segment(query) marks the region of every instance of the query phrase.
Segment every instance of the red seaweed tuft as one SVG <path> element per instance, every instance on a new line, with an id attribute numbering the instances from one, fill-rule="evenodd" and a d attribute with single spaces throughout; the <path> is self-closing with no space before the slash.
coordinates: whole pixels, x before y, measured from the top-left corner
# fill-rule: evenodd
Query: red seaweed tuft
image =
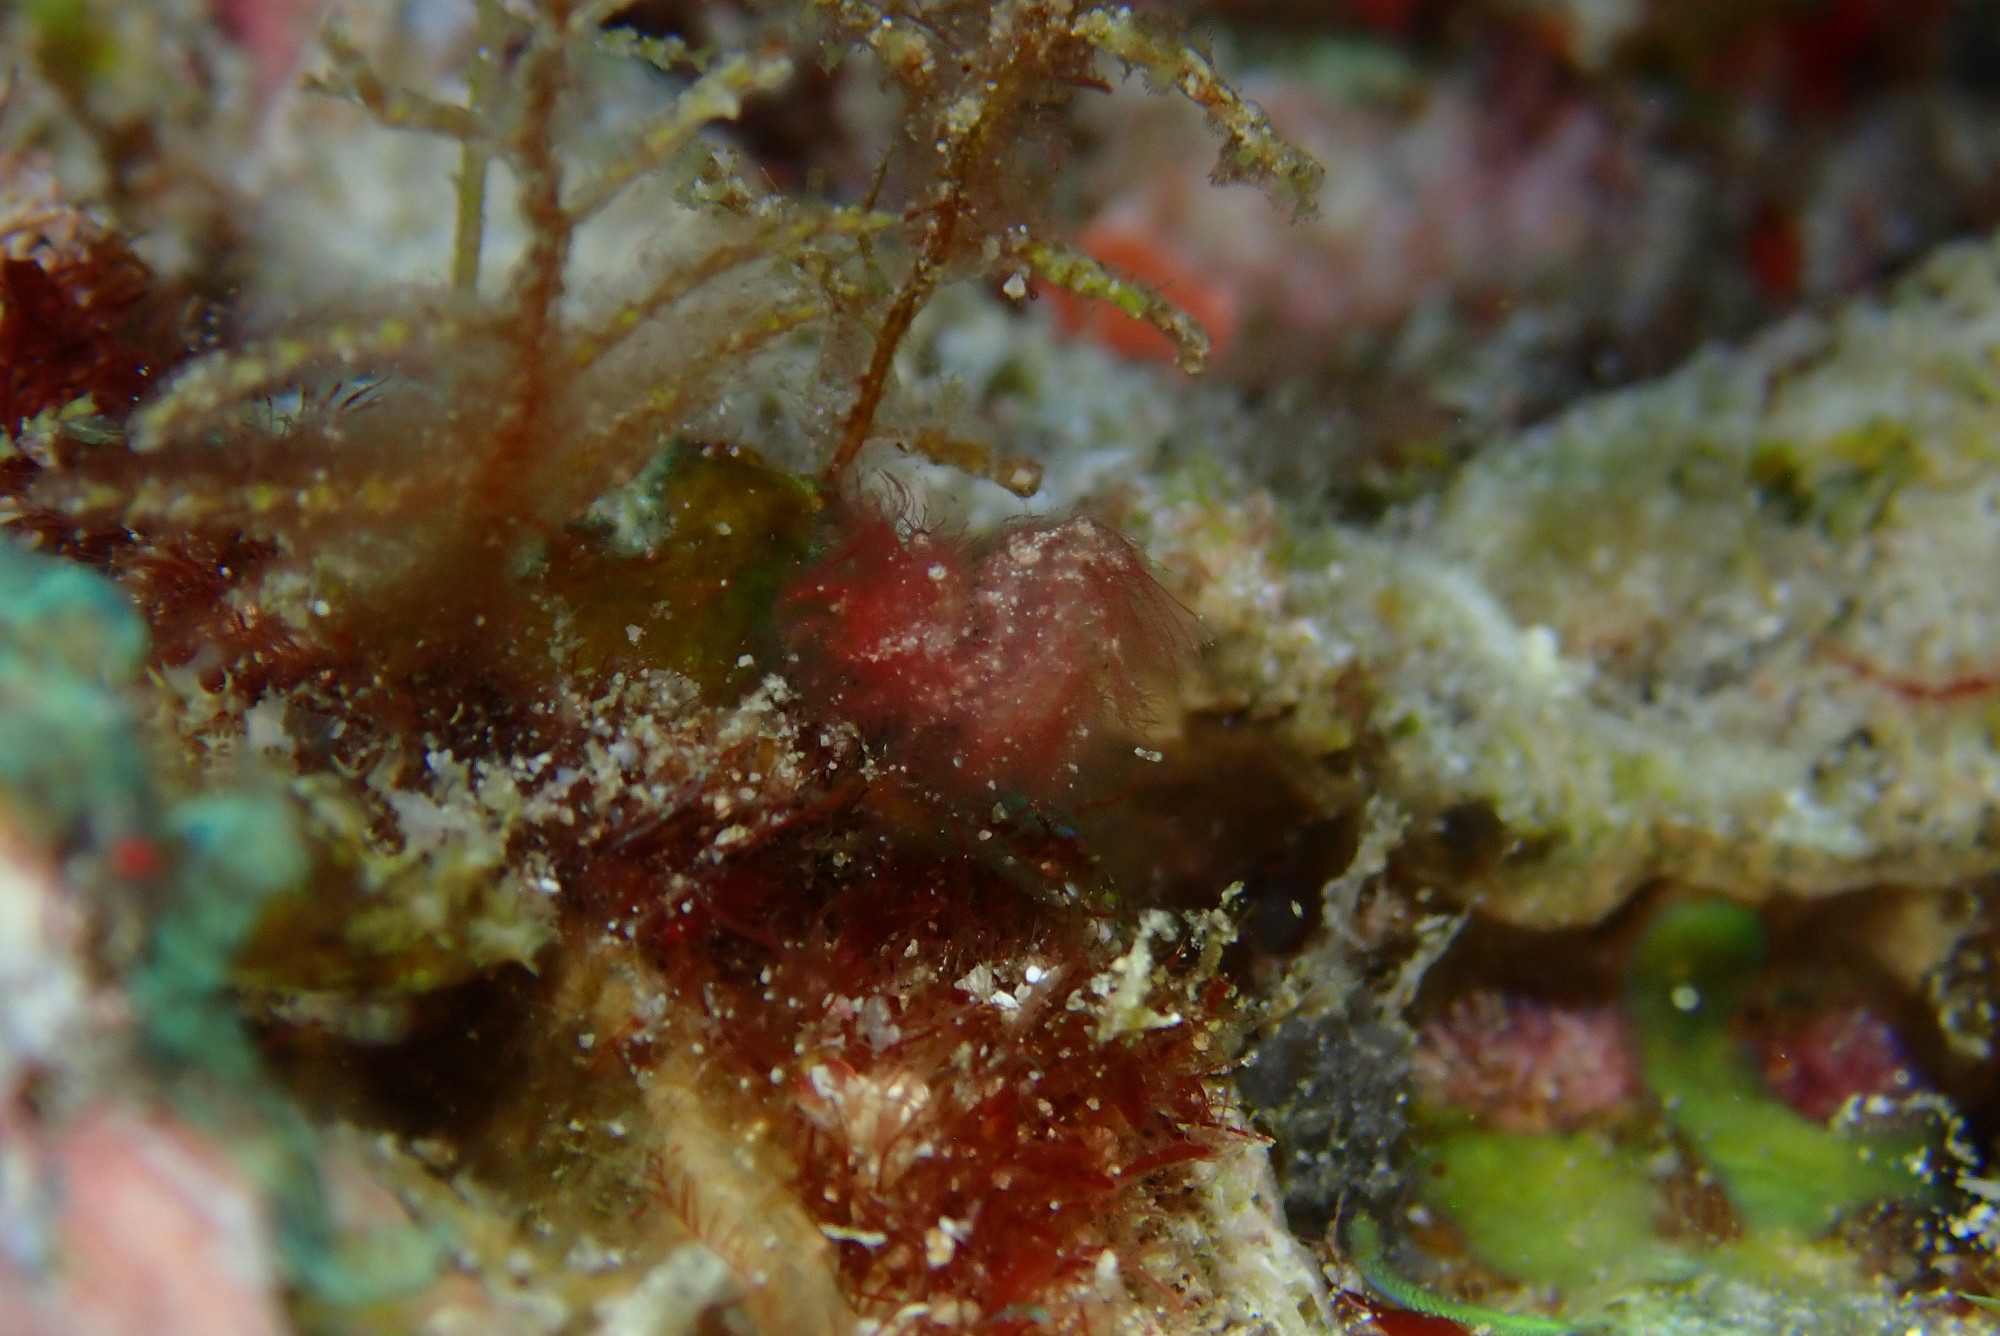
<path id="1" fill-rule="evenodd" d="M 18 436 L 25 421 L 89 395 L 97 412 L 123 415 L 146 388 L 151 369 L 148 354 L 136 329 L 153 285 L 151 273 L 116 232 L 56 197 L 52 182 L 32 162 L 12 154 L 0 159 L 0 431 Z"/>
<path id="2" fill-rule="evenodd" d="M 1897 1037 L 1886 1021 L 1864 1007 L 1826 1013 L 1762 1036 L 1756 1046 L 1765 1078 L 1775 1095 L 1804 1116 L 1822 1122 L 1834 1117 L 1851 1099 L 1877 1097 L 1901 1100 L 1916 1091 L 1916 1077 Z"/>
<path id="3" fill-rule="evenodd" d="M 1097 915 L 1019 870 L 1058 853 L 1038 826 L 1001 823 L 998 843 L 975 855 L 894 837 L 866 812 L 847 809 L 789 828 L 653 915 L 638 937 L 665 976 L 702 997 L 712 1019 L 699 1040 L 707 1054 L 769 1097 L 779 1140 L 798 1169 L 798 1198 L 839 1248 L 839 1266 L 862 1313 L 885 1317 L 916 1301 L 962 1325 L 1000 1332 L 1095 1330 L 1106 1303 L 1102 1273 L 1117 1262 L 1144 1270 L 1153 1251 L 1169 1249 L 1147 1209 L 1184 1182 L 1184 1166 L 1211 1159 L 1234 1139 L 1221 1090 L 1233 994 L 1180 951 L 1162 963 L 1175 1018 L 1132 1032 L 1107 1034 L 1102 1010 L 1116 948 Z"/>
<path id="4" fill-rule="evenodd" d="M 1138 551 L 1109 527 L 1089 516 L 1018 524 L 981 554 L 965 539 L 902 526 L 880 513 L 855 516 L 843 542 L 785 592 L 778 608 L 787 648 L 824 699 L 843 716 L 898 747 L 904 760 L 926 776 L 961 786 L 1005 786 L 1038 795 L 1067 789 L 1093 731 L 1109 726 L 1143 727 L 1193 642 L 1190 616 L 1154 581 Z"/>
<path id="5" fill-rule="evenodd" d="M 1572 1128 L 1625 1106 L 1639 1094 L 1640 1078 L 1631 1053 L 1626 1023 L 1615 1007 L 1560 1007 L 1533 1000 L 1483 992 L 1461 999 L 1450 1010 L 1424 1027 L 1411 1063 L 1417 1087 L 1427 1104 L 1474 1112 L 1502 1131 L 1531 1134 Z"/>

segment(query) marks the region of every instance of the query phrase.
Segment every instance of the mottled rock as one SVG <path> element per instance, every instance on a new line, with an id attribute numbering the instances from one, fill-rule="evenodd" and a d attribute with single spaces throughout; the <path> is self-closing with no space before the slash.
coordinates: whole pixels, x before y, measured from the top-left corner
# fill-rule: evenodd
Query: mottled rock
<path id="1" fill-rule="evenodd" d="M 1542 927 L 1595 921 L 1655 876 L 1730 887 L 1733 894 L 1821 896 L 1885 882 L 1933 888 L 2000 867 L 2000 751 L 1992 732 L 2000 697 L 2000 471 L 1990 443 L 2000 435 L 2000 252 L 1981 243 L 1942 250 L 1884 302 L 1858 304 L 1832 320 L 1795 319 L 1737 352 L 1712 350 L 1664 381 L 1591 400 L 1538 430 L 1488 446 L 1429 512 L 1411 516 L 1403 534 L 1330 527 L 1289 532 L 1269 502 L 1185 496 L 1153 506 L 1153 550 L 1224 642 L 1217 678 L 1238 704 L 1289 717 L 1291 730 L 1322 750 L 1349 747 L 1363 727 L 1384 739 L 1395 781 L 1419 819 L 1474 803 L 1492 809 L 1505 831 L 1451 889 L 1497 916 Z"/>

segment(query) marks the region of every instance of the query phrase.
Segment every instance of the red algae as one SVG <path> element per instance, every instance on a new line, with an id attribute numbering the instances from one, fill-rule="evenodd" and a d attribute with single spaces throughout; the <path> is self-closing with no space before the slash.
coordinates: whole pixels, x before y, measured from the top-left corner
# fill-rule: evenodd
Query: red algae
<path id="1" fill-rule="evenodd" d="M 784 592 L 779 603 L 781 635 L 803 675 L 829 707 L 873 735 L 891 740 L 901 758 L 928 778 L 957 788 L 1006 787 L 1038 796 L 1067 790 L 1094 730 L 1142 727 L 1192 643 L 1191 618 L 1154 580 L 1137 551 L 1111 528 L 1088 516 L 1023 523 L 1007 530 L 982 554 L 964 539 L 900 525 L 883 514 L 865 511 L 852 516 L 844 540 Z"/>
<path id="2" fill-rule="evenodd" d="M 1447 1318 L 1392 1307 L 1373 1299 L 1350 1292 L 1341 1295 L 1342 1307 L 1352 1313 L 1361 1324 L 1358 1330 L 1378 1332 L 1383 1336 L 1464 1336 L 1468 1329 L 1459 1323 Z"/>
<path id="3" fill-rule="evenodd" d="M 15 154 L 0 158 L 0 431 L 18 436 L 24 422 L 88 396 L 97 412 L 119 414 L 129 409 L 149 383 L 151 354 L 144 328 L 145 308 L 154 288 L 152 275 L 116 232 L 59 198 L 47 173 Z"/>
<path id="4" fill-rule="evenodd" d="M 227 965 L 267 1061 L 307 1115 L 397 1135 L 474 1210 L 521 1242 L 483 1265 L 523 1286 L 546 1244 L 544 1278 L 576 1305 L 603 1295 L 597 1235 L 659 1270 L 703 1242 L 758 1331 L 847 1331 L 849 1310 L 871 1322 L 1102 1333 L 1140 1308 L 1181 1321 L 1214 1295 L 1191 1237 L 1207 1204 L 1192 1166 L 1252 1147 L 1228 1090 L 1237 1016 L 1219 967 L 1223 915 L 1193 925 L 1119 899 L 1072 836 L 1017 803 L 1065 791 L 1098 740 L 1140 741 L 1192 641 L 1188 620 L 1124 538 L 1091 517 L 1019 523 L 980 543 L 858 514 L 816 570 L 778 590 L 809 547 L 820 493 L 725 444 L 661 451 L 779 336 L 811 323 L 871 336 L 870 364 L 814 410 L 842 415 L 821 485 L 844 479 L 892 382 L 898 345 L 938 283 L 990 270 L 1118 294 L 1119 284 L 1020 226 L 1012 146 L 1057 141 L 1045 104 L 1108 55 L 1167 77 L 1227 132 L 1226 178 L 1279 177 L 1303 200 L 1318 177 L 1196 53 L 1157 36 L 1121 7 L 949 1 L 923 15 L 947 59 L 901 60 L 912 126 L 939 125 L 955 145 L 942 168 L 875 211 L 764 197 L 718 158 L 700 177 L 729 235 L 687 271 L 635 273 L 632 299 L 593 328 L 569 322 L 571 238 L 616 195 L 792 68 L 775 46 L 711 62 L 667 41 L 598 31 L 612 7 L 480 4 L 486 46 L 461 106 L 400 85 L 334 29 L 317 88 L 462 146 L 451 286 L 394 313 L 308 314 L 267 342 L 212 351 L 140 404 L 152 368 L 127 330 L 149 292 L 112 237 L 73 256 L 29 239 L 1 272 L 9 425 L 57 408 L 88 426 L 5 469 L 22 533 L 109 572 L 139 602 L 194 781 L 242 766 L 294 806 L 309 866 Z M 672 111 L 583 189 L 560 131 L 601 111 L 590 82 L 607 46 L 692 74 Z M 488 159 L 507 166 L 529 237 L 503 304 L 479 297 Z M 853 45 L 931 41 L 899 12 L 828 5 L 830 34 Z M 267 92 L 297 32 L 227 5 Z M 844 271 L 875 278 L 879 260 L 907 271 L 873 306 L 836 299 Z M 762 669 L 775 621 L 801 691 Z M 146 877 L 157 854 L 135 844 L 120 864 Z"/>
<path id="5" fill-rule="evenodd" d="M 1036 828 L 1007 826 L 978 854 L 928 847 L 851 808 L 791 828 L 652 915 L 640 939 L 666 976 L 703 997 L 711 1017 L 702 1044 L 769 1097 L 798 1171 L 798 1198 L 839 1248 L 839 1266 L 858 1309 L 885 1317 L 912 1303 L 928 1304 L 932 1320 L 1002 1331 L 1083 1330 L 1106 1302 L 1101 1277 L 1121 1265 L 1144 1269 L 1159 1217 L 1150 1210 L 1182 1165 L 1210 1158 L 1229 1141 L 1221 1082 L 1229 991 L 1183 956 L 1167 962 L 1176 1015 L 1137 1032 L 1106 1035 L 1102 1011 L 1115 951 L 1109 922 L 1022 869 L 1061 858 Z"/>
<path id="6" fill-rule="evenodd" d="M 1759 1038 L 1756 1048 L 1765 1079 L 1775 1095 L 1802 1115 L 1820 1122 L 1830 1119 L 1854 1099 L 1882 1098 L 1901 1099 L 1917 1091 L 1917 1079 L 1899 1040 L 1887 1022 L 1864 1007 L 1820 1014 L 1800 1023 L 1779 1027 Z"/>
<path id="7" fill-rule="evenodd" d="M 1624 1020 L 1615 1007 L 1565 1007 L 1483 991 L 1459 1000 L 1450 1010 L 1424 1027 L 1411 1062 L 1417 1089 L 1428 1104 L 1473 1112 L 1501 1131 L 1532 1134 L 1571 1128 L 1621 1109 L 1637 1097 L 1641 1087 Z"/>

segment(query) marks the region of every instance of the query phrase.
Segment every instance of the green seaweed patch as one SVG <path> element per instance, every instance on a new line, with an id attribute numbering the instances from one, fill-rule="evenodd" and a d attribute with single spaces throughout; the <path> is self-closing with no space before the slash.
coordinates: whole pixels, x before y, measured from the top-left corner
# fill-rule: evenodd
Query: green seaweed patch
<path id="1" fill-rule="evenodd" d="M 1505 1133 L 1477 1128 L 1460 1118 L 1431 1121 L 1422 1153 L 1421 1198 L 1450 1215 L 1474 1260 L 1495 1273 L 1561 1294 L 1572 1306 L 1584 1299 L 1721 1271 L 1761 1280 L 1790 1272 L 1789 1249 L 1834 1227 L 1846 1214 L 1874 1204 L 1932 1198 L 1942 1139 L 1933 1114 L 1907 1114 L 1863 1128 L 1847 1123 L 1821 1124 L 1794 1111 L 1771 1092 L 1730 1024 L 1754 985 L 1768 952 L 1764 923 L 1754 911 L 1724 899 L 1707 899 L 1668 907 L 1647 924 L 1628 961 L 1624 997 L 1644 1076 L 1666 1125 L 1721 1187 L 1746 1233 L 1739 1243 L 1695 1255 L 1660 1235 L 1674 1208 L 1652 1161 L 1660 1142 L 1601 1131 L 1560 1134 Z"/>
<path id="2" fill-rule="evenodd" d="M 1729 901 L 1713 899 L 1673 906 L 1656 917 L 1643 934 L 1627 967 L 1626 1009 L 1637 1034 L 1642 1070 L 1669 1123 L 1687 1139 L 1720 1181 L 1735 1209 L 1751 1232 L 1790 1230 L 1809 1235 L 1824 1232 L 1844 1213 L 1872 1203 L 1927 1196 L 1930 1129 L 1858 1133 L 1817 1124 L 1783 1104 L 1765 1086 L 1748 1053 L 1728 1029 L 1767 951 L 1764 927 L 1755 912 Z"/>
<path id="3" fill-rule="evenodd" d="M 178 853 L 172 900 L 155 927 L 148 958 L 131 982 L 132 997 L 153 1051 L 170 1062 L 204 1068 L 237 1083 L 254 1080 L 260 1067 L 228 992 L 231 962 L 252 933 L 268 901 L 302 881 L 309 865 L 291 811 L 278 799 L 240 794 L 224 794 L 189 800 L 176 807 L 168 819 Z"/>
<path id="4" fill-rule="evenodd" d="M 541 586 L 564 606 L 575 666 L 586 673 L 664 667 L 694 680 L 713 698 L 731 699 L 758 681 L 774 660 L 772 610 L 778 591 L 810 549 L 821 498 L 811 485 L 769 466 L 748 448 L 679 441 L 655 458 L 632 482 L 594 504 L 586 521 L 552 548 Z"/>
<path id="5" fill-rule="evenodd" d="M 334 995 L 354 999 L 423 994 L 465 982 L 507 963 L 532 964 L 555 935 L 548 914 L 538 914 L 489 871 L 450 861 L 405 867 L 375 890 L 350 869 L 323 866 L 303 888 L 274 900 L 234 966 L 235 985 L 252 993 L 277 996 Z"/>
<path id="6" fill-rule="evenodd" d="M 1425 1201 L 1447 1211 L 1460 1230 L 1471 1255 L 1487 1268 L 1528 1284 L 1553 1286 L 1567 1295 L 1610 1282 L 1660 1278 L 1685 1267 L 1678 1254 L 1659 1238 L 1654 1225 L 1667 1208 L 1659 1186 L 1639 1153 L 1600 1134 L 1518 1134 L 1459 1128 L 1442 1133 L 1426 1149 Z"/>

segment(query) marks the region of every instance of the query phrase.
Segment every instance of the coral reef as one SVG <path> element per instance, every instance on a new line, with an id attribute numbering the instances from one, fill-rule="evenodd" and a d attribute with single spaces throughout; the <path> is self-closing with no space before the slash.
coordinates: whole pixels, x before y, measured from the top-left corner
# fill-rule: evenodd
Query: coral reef
<path id="1" fill-rule="evenodd" d="M 1116 5 L 1093 0 L 36 1 L 0 16 L 0 619 L 0 1327 L 40 1336 L 995 1334 L 1326 1336 L 1340 1331 L 1979 1333 L 2000 1282 L 1994 1035 L 1993 372 L 2000 250 L 1961 236 L 1877 292 L 1863 285 L 1992 217 L 1990 91 L 1971 74 L 1972 7 L 1677 10 L 1667 5 Z"/>

